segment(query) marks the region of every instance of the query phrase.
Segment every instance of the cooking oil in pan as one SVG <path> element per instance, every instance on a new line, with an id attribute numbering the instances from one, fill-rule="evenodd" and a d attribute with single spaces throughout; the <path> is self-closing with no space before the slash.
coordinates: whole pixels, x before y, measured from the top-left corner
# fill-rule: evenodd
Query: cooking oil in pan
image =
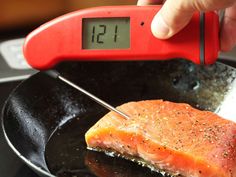
<path id="1" fill-rule="evenodd" d="M 49 169 L 51 173 L 59 177 L 166 177 L 168 176 L 151 170 L 138 164 L 121 158 L 108 156 L 101 152 L 97 152 L 89 150 L 87 150 L 85 141 L 84 136 L 85 132 L 97 121 L 96 117 L 100 117 L 103 115 L 89 115 L 91 116 L 80 118 L 76 118 L 71 120 L 66 123 L 61 127 L 57 129 L 51 137 L 46 147 L 46 151 L 45 156 L 47 163 Z"/>

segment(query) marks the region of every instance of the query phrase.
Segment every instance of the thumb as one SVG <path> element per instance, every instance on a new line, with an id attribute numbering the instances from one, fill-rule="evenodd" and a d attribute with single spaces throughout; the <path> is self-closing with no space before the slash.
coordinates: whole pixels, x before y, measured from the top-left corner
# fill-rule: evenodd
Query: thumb
<path id="1" fill-rule="evenodd" d="M 151 27 L 153 35 L 161 39 L 166 39 L 171 37 L 175 34 L 177 33 L 188 24 L 193 15 L 195 11 L 194 5 L 192 5 L 192 0 L 179 0 L 175 1 L 171 0 L 167 0 L 161 9 L 154 18 Z"/>

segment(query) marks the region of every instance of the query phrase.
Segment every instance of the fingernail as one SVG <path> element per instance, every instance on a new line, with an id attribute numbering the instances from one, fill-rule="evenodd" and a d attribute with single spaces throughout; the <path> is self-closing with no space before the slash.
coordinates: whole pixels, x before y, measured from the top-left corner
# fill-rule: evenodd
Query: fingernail
<path id="1" fill-rule="evenodd" d="M 170 31 L 170 30 L 168 26 L 164 20 L 161 14 L 159 12 L 154 18 L 151 25 L 151 29 L 154 36 L 161 39 L 164 39 L 168 38 Z"/>
<path id="2" fill-rule="evenodd" d="M 143 6 L 147 4 L 145 0 L 139 0 L 137 3 L 138 6 Z"/>

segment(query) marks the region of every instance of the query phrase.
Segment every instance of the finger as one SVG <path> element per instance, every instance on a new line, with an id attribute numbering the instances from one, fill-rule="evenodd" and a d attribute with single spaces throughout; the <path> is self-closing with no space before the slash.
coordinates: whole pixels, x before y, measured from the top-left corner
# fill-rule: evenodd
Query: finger
<path id="1" fill-rule="evenodd" d="M 145 5 L 149 5 L 162 4 L 163 2 L 163 0 L 138 0 L 137 5 L 141 6 Z"/>
<path id="2" fill-rule="evenodd" d="M 191 19 L 194 12 L 197 11 L 205 11 L 221 9 L 227 7 L 229 7 L 236 0 L 228 0 L 224 1 L 220 0 L 177 0 L 175 1 L 171 0 L 167 0 L 160 11 L 158 13 L 155 17 L 152 24 L 152 31 L 155 36 L 161 39 L 165 39 L 169 38 L 180 31 L 183 28 L 188 24 Z"/>
<path id="3" fill-rule="evenodd" d="M 232 49 L 236 44 L 236 3 L 231 7 L 226 9 L 224 18 L 223 22 L 223 26 L 222 26 L 220 39 L 221 45 L 220 47 L 222 51 L 228 51 Z"/>
<path id="4" fill-rule="evenodd" d="M 160 11 L 157 14 L 154 18 L 151 26 L 153 34 L 158 38 L 162 39 L 166 39 L 169 38 L 178 32 L 185 26 L 186 26 L 192 17 L 193 13 L 194 13 L 195 9 L 191 3 L 191 0 L 181 0 L 175 1 L 173 4 L 173 0 L 167 0 Z"/>

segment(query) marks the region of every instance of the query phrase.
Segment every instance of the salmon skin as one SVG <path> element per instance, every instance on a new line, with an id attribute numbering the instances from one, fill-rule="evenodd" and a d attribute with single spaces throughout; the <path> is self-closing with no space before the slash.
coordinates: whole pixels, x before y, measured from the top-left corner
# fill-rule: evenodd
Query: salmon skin
<path id="1" fill-rule="evenodd" d="M 149 101 L 130 102 L 117 107 L 131 117 L 127 120 L 116 113 L 110 112 L 103 117 L 92 127 L 86 132 L 85 137 L 88 149 L 97 150 L 120 156 L 124 158 L 137 161 L 142 164 L 158 171 L 164 171 L 172 175 L 179 175 L 189 177 L 236 177 L 236 123 L 222 118 L 211 112 L 198 110 L 187 104 L 179 103 L 175 103 L 159 100 L 147 100 Z"/>

